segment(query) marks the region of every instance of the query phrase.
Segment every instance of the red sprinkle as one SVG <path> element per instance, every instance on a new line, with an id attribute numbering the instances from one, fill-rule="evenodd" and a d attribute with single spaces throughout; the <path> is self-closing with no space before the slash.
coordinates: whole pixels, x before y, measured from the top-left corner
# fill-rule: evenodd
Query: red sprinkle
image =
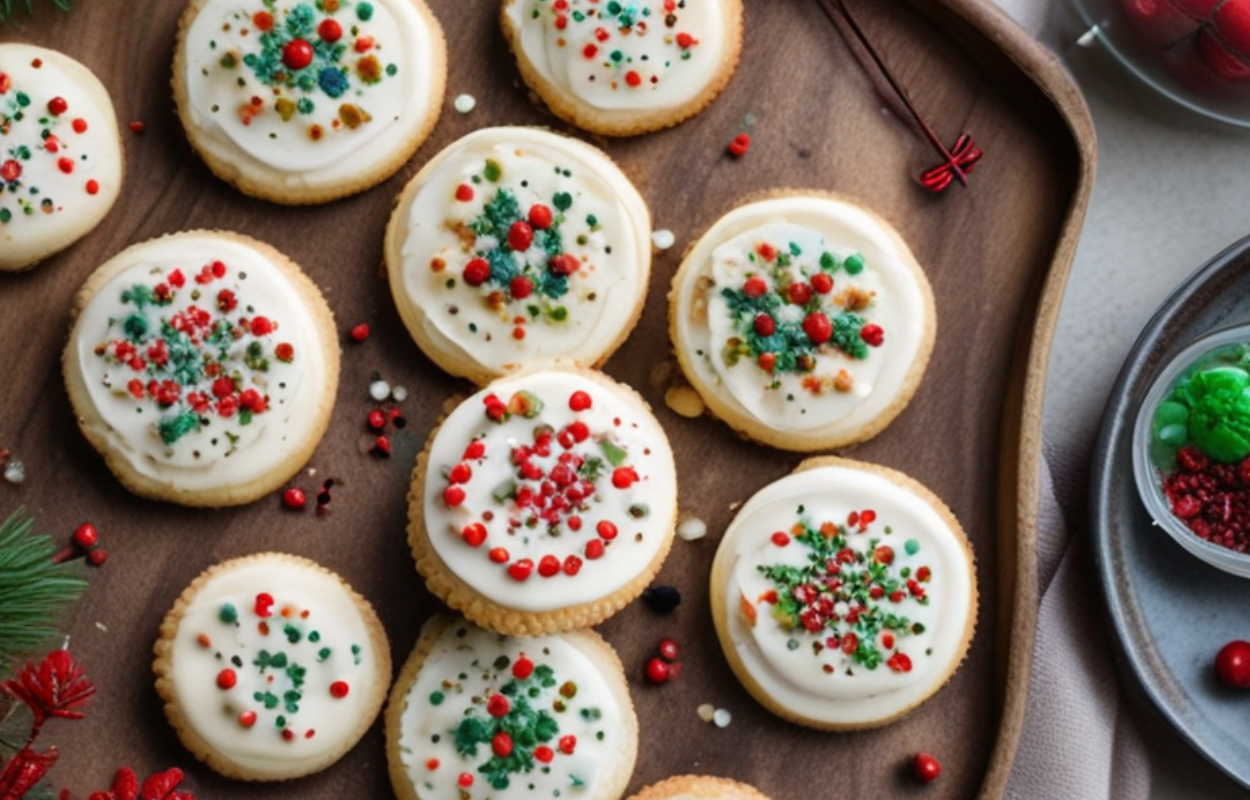
<path id="1" fill-rule="evenodd" d="M 735 158 L 741 158 L 747 153 L 750 147 L 751 140 L 749 135 L 745 133 L 739 133 L 728 146 L 728 153 Z"/>
<path id="2" fill-rule="evenodd" d="M 553 221 L 553 215 L 549 207 L 541 204 L 536 204 L 530 208 L 528 215 L 528 219 L 533 228 L 543 230 L 549 228 Z"/>
<path id="3" fill-rule="evenodd" d="M 330 685 L 330 692 L 333 697 L 340 699 L 345 697 L 349 694 L 350 688 L 348 683 L 344 681 L 336 681 Z"/>
<path id="4" fill-rule="evenodd" d="M 512 670 L 513 676 L 519 679 L 526 679 L 533 673 L 534 665 L 531 660 L 522 655 L 513 663 Z"/>
<path id="5" fill-rule="evenodd" d="M 509 734 L 505 732 L 500 732 L 495 735 L 492 740 L 492 750 L 495 755 L 501 758 L 506 758 L 512 753 L 513 747 L 513 742 Z"/>
<path id="6" fill-rule="evenodd" d="M 743 290 L 748 297 L 757 298 L 763 295 L 767 290 L 767 284 L 762 278 L 756 277 L 751 277 L 744 283 Z"/>
<path id="7" fill-rule="evenodd" d="M 233 669 L 227 668 L 220 671 L 216 679 L 216 683 L 219 688 L 223 690 L 228 690 L 234 688 L 237 684 L 237 674 Z"/>
<path id="8" fill-rule="evenodd" d="M 527 580 L 534 568 L 533 560 L 526 558 L 519 560 L 508 567 L 508 573 L 510 577 L 519 582 Z"/>
<path id="9" fill-rule="evenodd" d="M 131 121 L 128 125 L 129 129 L 137 136 L 142 136 L 146 131 L 146 124 L 141 121 Z"/>
<path id="10" fill-rule="evenodd" d="M 554 750 L 546 745 L 541 745 L 534 749 L 534 757 L 541 763 L 550 763 L 554 758 Z"/>
<path id="11" fill-rule="evenodd" d="M 455 195 L 456 200 L 463 202 L 469 202 L 473 200 L 475 196 L 475 193 L 471 186 L 467 184 L 460 184 L 457 188 Z"/>
<path id="12" fill-rule="evenodd" d="M 68 108 L 68 103 L 64 98 L 57 96 L 48 101 L 47 107 L 50 113 L 55 116 L 59 116 L 64 113 Z"/>
<path id="13" fill-rule="evenodd" d="M 88 181 L 85 188 L 87 193 L 93 196 L 99 193 L 99 183 L 93 179 Z"/>
<path id="14" fill-rule="evenodd" d="M 98 533 L 95 527 L 89 523 L 84 523 L 77 528 L 73 535 L 73 542 L 75 546 L 83 550 L 88 550 L 94 547 L 98 542 Z"/>
<path id="15" fill-rule="evenodd" d="M 561 738 L 558 743 L 560 751 L 566 755 L 572 755 L 575 749 L 577 741 L 575 736 L 571 735 L 568 735 Z"/>
<path id="16" fill-rule="evenodd" d="M 468 788 L 474 784 L 474 776 L 470 773 L 466 772 L 460 774 L 458 778 L 458 784 L 462 787 Z"/>
<path id="17" fill-rule="evenodd" d="M 791 539 L 786 533 L 778 531 L 772 534 L 771 540 L 777 547 L 785 547 L 790 543 Z"/>
<path id="18" fill-rule="evenodd" d="M 653 658 L 648 661 L 645 671 L 646 678 L 652 683 L 661 684 L 667 682 L 670 677 L 670 667 L 665 661 L 660 658 Z"/>
<path id="19" fill-rule="evenodd" d="M 597 524 L 596 531 L 601 538 L 605 540 L 612 540 L 616 538 L 618 534 L 618 529 L 611 521 L 603 520 Z"/>
<path id="20" fill-rule="evenodd" d="M 505 563 L 509 560 L 510 556 L 507 550 L 501 547 L 497 547 L 490 550 L 488 555 L 491 561 L 497 563 Z"/>
<path id="21" fill-rule="evenodd" d="M 275 601 L 271 594 L 265 593 L 259 593 L 256 597 L 254 607 L 254 611 L 256 615 L 262 618 L 267 618 L 273 615 L 271 609 Z"/>
<path id="22" fill-rule="evenodd" d="M 72 127 L 75 132 L 79 134 L 85 133 L 88 129 L 88 124 L 86 120 L 81 118 L 77 118 L 72 121 Z"/>
<path id="23" fill-rule="evenodd" d="M 288 42 L 283 49 L 282 60 L 283 64 L 290 69 L 297 71 L 308 67 L 312 62 L 314 54 L 312 45 L 305 40 L 296 38 Z"/>
<path id="24" fill-rule="evenodd" d="M 445 504 L 450 507 L 458 507 L 465 501 L 465 491 L 458 486 L 449 486 L 444 492 L 443 497 Z"/>
<path id="25" fill-rule="evenodd" d="M 595 539 L 588 542 L 585 547 L 585 555 L 588 560 L 596 560 L 602 557 L 605 551 L 605 546 L 601 540 Z"/>
<path id="26" fill-rule="evenodd" d="M 371 331 L 369 325 L 365 323 L 361 323 L 352 328 L 350 332 L 351 339 L 356 342 L 363 342 L 368 339 Z"/>
<path id="27" fill-rule="evenodd" d="M 679 649 L 677 643 L 673 640 L 669 639 L 665 639 L 660 642 L 658 649 L 660 656 L 667 661 L 674 661 L 678 658 Z"/>
<path id="28" fill-rule="evenodd" d="M 501 694 L 495 694 L 488 699 L 487 710 L 490 715 L 497 718 L 507 715 L 510 711 L 511 705 L 507 697 Z"/>
<path id="29" fill-rule="evenodd" d="M 589 394 L 583 391 L 576 391 L 570 397 L 569 406 L 571 410 L 578 412 L 590 409 L 592 406 L 592 400 Z"/>
<path id="30" fill-rule="evenodd" d="M 923 752 L 915 754 L 913 765 L 914 772 L 919 780 L 925 783 L 933 782 L 941 773 L 941 764 L 933 755 Z"/>
<path id="31" fill-rule="evenodd" d="M 485 283 L 490 274 L 490 265 L 484 258 L 474 258 L 466 264 L 463 275 L 465 282 L 471 286 L 477 287 Z"/>
<path id="32" fill-rule="evenodd" d="M 486 540 L 488 533 L 485 527 L 480 523 L 473 523 L 462 529 L 462 537 L 469 546 L 476 548 L 481 546 Z"/>
<path id="33" fill-rule="evenodd" d="M 245 728 L 250 728 L 254 726 L 257 720 L 257 716 L 256 712 L 249 710 L 241 712 L 238 716 L 238 721 L 241 726 Z"/>
<path id="34" fill-rule="evenodd" d="M 318 34 L 320 38 L 329 43 L 337 42 L 341 37 L 343 32 L 340 23 L 332 19 L 326 19 L 319 24 L 318 29 Z"/>
<path id="35" fill-rule="evenodd" d="M 379 431 L 385 428 L 387 421 L 386 413 L 379 409 L 375 409 L 368 414 L 367 419 L 367 423 L 370 428 L 374 430 Z"/>

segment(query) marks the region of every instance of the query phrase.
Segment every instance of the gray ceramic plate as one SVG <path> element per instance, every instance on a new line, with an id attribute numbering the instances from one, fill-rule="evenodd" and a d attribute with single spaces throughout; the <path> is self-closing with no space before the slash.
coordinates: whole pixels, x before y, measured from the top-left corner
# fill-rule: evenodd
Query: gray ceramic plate
<path id="1" fill-rule="evenodd" d="M 1250 580 L 1231 576 L 1185 552 L 1163 529 L 1155 526 L 1136 492 L 1130 455 L 1134 418 L 1155 374 L 1172 356 L 1205 332 L 1250 320 L 1250 241 L 1247 237 L 1194 273 L 1166 300 L 1136 342 L 1113 389 L 1092 464 L 1092 532 L 1100 578 L 1108 600 L 1112 622 L 1127 661 L 1158 709 L 1197 750 L 1243 785 L 1250 788 L 1250 696 L 1222 686 L 1211 667 L 1217 650 L 1230 639 L 1250 639 Z"/>

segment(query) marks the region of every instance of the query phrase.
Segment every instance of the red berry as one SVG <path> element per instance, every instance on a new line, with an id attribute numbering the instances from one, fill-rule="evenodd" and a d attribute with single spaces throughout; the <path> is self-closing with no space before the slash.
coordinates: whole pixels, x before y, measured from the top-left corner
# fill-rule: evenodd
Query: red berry
<path id="1" fill-rule="evenodd" d="M 933 756 L 927 753 L 921 752 L 914 757 L 913 764 L 914 771 L 918 779 L 925 783 L 933 782 L 941 773 L 941 766 L 939 761 Z"/>
<path id="2" fill-rule="evenodd" d="M 612 483 L 615 488 L 620 489 L 628 489 L 638 478 L 637 474 L 632 467 L 619 467 L 614 470 L 612 477 Z"/>
<path id="3" fill-rule="evenodd" d="M 821 272 L 811 277 L 810 282 L 812 289 L 819 294 L 827 294 L 832 291 L 834 285 L 834 281 L 827 273 Z"/>
<path id="4" fill-rule="evenodd" d="M 570 755 L 574 753 L 577 741 L 575 736 L 571 735 L 566 735 L 559 740 L 558 745 L 561 752 L 566 755 Z"/>
<path id="5" fill-rule="evenodd" d="M 767 290 L 767 284 L 762 278 L 756 277 L 751 277 L 745 283 L 743 287 L 743 291 L 748 297 L 757 298 L 763 295 Z"/>
<path id="6" fill-rule="evenodd" d="M 508 574 L 515 580 L 519 582 L 527 580 L 535 567 L 531 559 L 526 558 L 519 560 L 508 567 Z"/>
<path id="7" fill-rule="evenodd" d="M 879 325 L 873 324 L 868 324 L 863 327 L 860 333 L 861 339 L 870 346 L 877 347 L 883 343 L 884 339 L 884 331 Z"/>
<path id="8" fill-rule="evenodd" d="M 95 567 L 100 567 L 105 563 L 108 557 L 108 553 L 105 549 L 97 547 L 89 552 L 86 557 L 88 564 Z"/>
<path id="9" fill-rule="evenodd" d="M 462 202 L 468 202 L 474 199 L 475 193 L 471 186 L 467 184 L 460 184 L 457 188 L 455 194 L 456 200 Z"/>
<path id="10" fill-rule="evenodd" d="M 682 49 L 688 49 L 697 43 L 693 36 L 685 32 L 677 34 L 675 38 L 677 45 Z"/>
<path id="11" fill-rule="evenodd" d="M 776 359 L 776 354 L 769 352 L 761 354 L 758 358 L 758 365 L 764 370 L 771 373 L 775 369 Z"/>
<path id="12" fill-rule="evenodd" d="M 306 506 L 307 499 L 306 494 L 303 490 L 292 486 L 283 492 L 282 501 L 286 507 L 297 510 L 302 509 Z"/>
<path id="13" fill-rule="evenodd" d="M 309 66 L 312 62 L 314 54 L 312 45 L 305 40 L 296 38 L 292 40 L 285 45 L 282 58 L 283 64 L 291 70 L 300 70 Z"/>
<path id="14" fill-rule="evenodd" d="M 568 254 L 559 254 L 551 257 L 548 263 L 549 268 L 555 273 L 567 276 L 571 275 L 577 271 L 579 264 L 576 258 Z"/>
<path id="15" fill-rule="evenodd" d="M 1213 17 L 1214 26 L 1219 38 L 1237 53 L 1244 56 L 1250 55 L 1250 0 L 1228 0 L 1218 6 Z"/>
<path id="16" fill-rule="evenodd" d="M 88 550 L 94 547 L 98 542 L 98 533 L 95 527 L 89 523 L 84 523 L 77 528 L 73 535 L 73 542 L 76 547 L 84 550 Z"/>
<path id="17" fill-rule="evenodd" d="M 463 276 L 466 283 L 475 287 L 480 286 L 486 282 L 490 274 L 490 265 L 484 258 L 474 258 L 468 262 L 464 270 Z"/>
<path id="18" fill-rule="evenodd" d="M 520 275 L 512 279 L 509 288 L 512 297 L 516 299 L 524 299 L 532 294 L 534 286 L 532 280 L 524 275 Z"/>
<path id="19" fill-rule="evenodd" d="M 267 335 L 273 332 L 275 327 L 272 321 L 266 317 L 262 316 L 257 316 L 251 320 L 251 331 L 252 335 L 258 337 Z"/>
<path id="20" fill-rule="evenodd" d="M 570 409 L 576 412 L 587 410 L 592 407 L 592 400 L 589 394 L 583 391 L 576 391 L 570 396 L 569 405 Z"/>
<path id="21" fill-rule="evenodd" d="M 536 229 L 546 229 L 550 227 L 553 220 L 553 216 L 551 210 L 547 206 L 540 204 L 536 204 L 529 210 L 528 219 L 531 226 Z"/>
<path id="22" fill-rule="evenodd" d="M 220 671 L 216 680 L 217 686 L 221 689 L 228 690 L 234 687 L 237 683 L 237 674 L 233 669 L 227 668 Z"/>
<path id="23" fill-rule="evenodd" d="M 642 77 L 637 71 L 631 70 L 625 74 L 625 81 L 628 86 L 635 88 L 641 85 L 643 81 Z"/>
<path id="24" fill-rule="evenodd" d="M 511 705 L 507 697 L 502 694 L 495 694 L 488 699 L 487 710 L 492 717 L 502 717 L 508 714 L 511 708 Z"/>
<path id="25" fill-rule="evenodd" d="M 469 464 L 463 462 L 453 466 L 449 473 L 449 479 L 452 484 L 460 484 L 467 483 L 472 477 L 472 469 Z"/>
<path id="26" fill-rule="evenodd" d="M 466 772 L 460 774 L 458 778 L 458 784 L 462 787 L 468 788 L 472 786 L 474 782 L 474 776 L 470 773 Z"/>
<path id="27" fill-rule="evenodd" d="M 596 531 L 601 538 L 609 541 L 615 539 L 618 534 L 618 529 L 611 521 L 603 520 L 597 524 Z"/>
<path id="28" fill-rule="evenodd" d="M 1197 42 L 1200 54 L 1204 62 L 1216 75 L 1228 81 L 1239 82 L 1250 80 L 1250 61 L 1234 53 L 1208 29 L 1204 28 L 1199 31 Z"/>
<path id="29" fill-rule="evenodd" d="M 330 43 L 337 42 L 341 37 L 343 32 L 340 24 L 336 21 L 332 19 L 325 19 L 318 27 L 318 34 L 323 41 Z"/>
<path id="30" fill-rule="evenodd" d="M 513 663 L 512 672 L 513 676 L 523 680 L 529 677 L 533 673 L 534 665 L 531 660 L 522 655 Z"/>
<path id="31" fill-rule="evenodd" d="M 350 691 L 350 687 L 348 683 L 344 681 L 336 681 L 330 685 L 330 693 L 334 698 L 341 699 L 347 696 Z"/>
<path id="32" fill-rule="evenodd" d="M 545 745 L 541 745 L 534 749 L 534 758 L 541 763 L 550 763 L 554 757 L 554 751 L 549 747 Z"/>
<path id="33" fill-rule="evenodd" d="M 545 555 L 540 560 L 538 566 L 538 573 L 543 577 L 553 577 L 561 572 L 561 565 L 559 559 L 553 555 Z"/>
<path id="34" fill-rule="evenodd" d="M 1242 640 L 1235 640 L 1224 645 L 1218 653 L 1215 660 L 1215 670 L 1221 681 L 1229 687 L 1239 689 L 1250 689 L 1250 642 Z"/>
<path id="35" fill-rule="evenodd" d="M 481 546 L 486 540 L 488 533 L 484 525 L 480 523 L 473 523 L 462 529 L 462 539 L 470 546 L 476 548 Z"/>
<path id="36" fill-rule="evenodd" d="M 356 342 L 364 342 L 369 338 L 370 332 L 370 325 L 363 323 L 353 327 L 350 332 L 351 339 Z"/>
<path id="37" fill-rule="evenodd" d="M 513 742 L 509 734 L 505 732 L 500 732 L 495 735 L 492 740 L 492 750 L 494 754 L 500 758 L 506 758 L 512 753 L 513 747 Z"/>
<path id="38" fill-rule="evenodd" d="M 488 556 L 493 563 L 505 563 L 509 560 L 510 556 L 507 550 L 501 547 L 491 548 L 488 554 Z"/>
<path id="39" fill-rule="evenodd" d="M 736 136 L 728 146 L 728 151 L 730 155 L 736 158 L 740 158 L 748 152 L 751 142 L 749 134 L 741 133 Z"/>
<path id="40" fill-rule="evenodd" d="M 448 487 L 444 492 L 443 497 L 445 504 L 449 507 L 456 507 L 462 504 L 465 499 L 465 493 L 463 489 L 458 486 L 453 486 Z"/>
<path id="41" fill-rule="evenodd" d="M 469 460 L 476 460 L 482 458 L 485 454 L 485 444 L 480 440 L 475 440 L 467 446 L 464 455 L 464 459 Z"/>
<path id="42" fill-rule="evenodd" d="M 647 662 L 645 672 L 646 678 L 653 683 L 660 684 L 667 682 L 670 676 L 670 667 L 665 661 L 660 658 L 652 658 Z"/>
<path id="43" fill-rule="evenodd" d="M 803 325 L 804 332 L 814 344 L 819 345 L 829 340 L 832 335 L 832 326 L 828 318 L 824 313 L 810 313 L 805 319 Z"/>
<path id="44" fill-rule="evenodd" d="M 812 294 L 812 288 L 808 284 L 801 282 L 794 282 L 789 285 L 787 289 L 787 294 L 791 303 L 801 306 L 805 305 L 810 301 Z"/>
<path id="45" fill-rule="evenodd" d="M 658 650 L 661 657 L 667 661 L 673 661 L 677 659 L 679 650 L 677 643 L 670 639 L 665 639 L 660 642 Z"/>
<path id="46" fill-rule="evenodd" d="M 596 560 L 602 557 L 605 551 L 605 547 L 602 540 L 595 539 L 588 542 L 585 547 L 585 555 L 588 560 Z"/>
<path id="47" fill-rule="evenodd" d="M 574 555 L 569 555 L 565 560 L 563 567 L 564 574 L 571 576 L 575 576 L 579 572 L 582 565 L 582 560 Z"/>
<path id="48" fill-rule="evenodd" d="M 57 96 L 48 101 L 47 107 L 49 112 L 55 116 L 59 116 L 64 113 L 68 108 L 68 103 L 64 98 Z"/>
<path id="49" fill-rule="evenodd" d="M 529 223 L 522 221 L 518 221 L 513 223 L 508 232 L 507 238 L 509 247 L 514 251 L 521 252 L 529 249 L 533 242 L 533 229 Z"/>
<path id="50" fill-rule="evenodd" d="M 776 324 L 774 319 L 768 314 L 758 314 L 754 320 L 754 330 L 761 336 L 770 336 L 774 334 L 776 329 Z"/>
<path id="51" fill-rule="evenodd" d="M 256 712 L 249 710 L 241 712 L 238 716 L 238 721 L 241 726 L 245 728 L 250 728 L 254 726 L 257 720 L 257 716 Z"/>

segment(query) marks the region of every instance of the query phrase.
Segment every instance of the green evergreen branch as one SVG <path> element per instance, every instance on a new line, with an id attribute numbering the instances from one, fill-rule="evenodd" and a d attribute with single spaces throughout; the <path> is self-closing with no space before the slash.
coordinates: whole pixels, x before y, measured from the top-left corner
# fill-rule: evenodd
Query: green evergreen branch
<path id="1" fill-rule="evenodd" d="M 69 564 L 53 564 L 56 546 L 50 537 L 32 534 L 33 520 L 19 510 L 0 523 L 0 679 L 8 677 L 17 660 L 29 656 L 57 632 L 55 621 L 62 609 L 82 592 L 86 583 Z"/>
<path id="2" fill-rule="evenodd" d="M 25 16 L 31 17 L 34 13 L 35 0 L 0 0 L 0 25 L 12 22 L 18 10 L 24 10 Z M 51 0 L 52 5 L 64 13 L 71 9 L 71 0 Z"/>

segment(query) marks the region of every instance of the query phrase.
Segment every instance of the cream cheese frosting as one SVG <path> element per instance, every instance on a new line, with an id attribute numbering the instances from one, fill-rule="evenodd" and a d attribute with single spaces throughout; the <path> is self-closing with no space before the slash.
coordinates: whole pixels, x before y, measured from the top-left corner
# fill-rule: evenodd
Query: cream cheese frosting
<path id="1" fill-rule="evenodd" d="M 317 433 L 329 385 L 329 357 L 305 297 L 267 256 L 240 240 L 202 231 L 174 236 L 131 247 L 102 268 L 112 275 L 87 303 L 75 323 L 67 353 L 67 374 L 81 381 L 99 420 L 86 416 L 95 436 L 136 472 L 161 485 L 189 493 L 245 485 L 268 476 Z"/>
<path id="2" fill-rule="evenodd" d="M 182 114 L 194 129 L 196 145 L 221 161 L 280 180 L 290 189 L 317 189 L 358 180 L 360 175 L 381 170 L 417 135 L 429 114 L 441 103 L 443 45 L 440 32 L 432 29 L 423 10 L 410 0 L 204 0 L 187 30 L 179 54 L 188 103 Z"/>
<path id="3" fill-rule="evenodd" d="M 587 366 L 603 361 L 621 342 L 638 315 L 650 274 L 650 217 L 644 201 L 625 175 L 599 150 L 573 139 L 529 127 L 486 128 L 462 138 L 435 157 L 421 172 L 396 211 L 387 238 L 391 290 L 408 329 L 450 371 L 475 377 L 491 377 L 530 361 L 559 358 Z"/>
<path id="4" fill-rule="evenodd" d="M 665 549 L 672 536 L 676 509 L 676 477 L 673 457 L 662 428 L 634 393 L 575 372 L 546 370 L 498 380 L 460 405 L 443 423 L 429 449 L 423 502 L 424 524 L 431 546 L 448 569 L 489 601 L 521 612 L 545 612 L 584 604 L 610 596 L 635 580 Z"/>
<path id="5" fill-rule="evenodd" d="M 319 765 L 358 738 L 378 709 L 389 673 L 389 653 L 376 652 L 369 626 L 356 599 L 335 575 L 286 556 L 247 559 L 214 572 L 188 602 L 172 644 L 169 671 L 176 703 L 190 729 L 223 759 L 261 776 L 288 776 Z"/>
<path id="6" fill-rule="evenodd" d="M 519 638 L 502 637 L 465 622 L 452 622 L 439 633 L 405 697 L 399 728 L 398 750 L 407 777 L 421 800 L 489 797 L 495 800 L 604 797 L 605 784 L 618 782 L 623 759 L 636 748 L 637 725 L 632 707 L 622 706 L 623 676 L 605 676 L 595 659 L 585 649 L 584 634 Z M 622 684 L 615 690 L 608 680 Z"/>
<path id="7" fill-rule="evenodd" d="M 504 10 L 525 57 L 544 79 L 577 100 L 593 108 L 612 111 L 676 109 L 695 100 L 718 78 L 729 44 L 729 31 L 734 22 L 721 0 L 514 0 Z"/>
<path id="8" fill-rule="evenodd" d="M 122 184 L 123 160 L 117 121 L 105 88 L 85 66 L 56 51 L 22 44 L 0 44 L 0 269 L 22 269 L 65 247 L 94 228 L 110 210 L 119 193 Z"/>
<path id="9" fill-rule="evenodd" d="M 888 720 L 925 699 L 946 681 L 963 656 L 975 614 L 975 580 L 962 532 L 953 531 L 941 514 L 916 493 L 878 473 L 845 466 L 823 466 L 790 475 L 758 492 L 738 513 L 719 546 L 713 570 L 713 588 L 727 613 L 716 621 L 723 644 L 768 699 L 795 717 L 820 723 L 853 726 Z"/>
<path id="10" fill-rule="evenodd" d="M 932 346 L 933 306 L 928 284 L 901 240 L 874 216 L 846 202 L 819 196 L 785 196 L 743 205 L 722 218 L 693 246 L 676 288 L 674 331 L 681 361 L 696 389 L 770 430 L 825 439 L 851 436 L 896 406 Z"/>

